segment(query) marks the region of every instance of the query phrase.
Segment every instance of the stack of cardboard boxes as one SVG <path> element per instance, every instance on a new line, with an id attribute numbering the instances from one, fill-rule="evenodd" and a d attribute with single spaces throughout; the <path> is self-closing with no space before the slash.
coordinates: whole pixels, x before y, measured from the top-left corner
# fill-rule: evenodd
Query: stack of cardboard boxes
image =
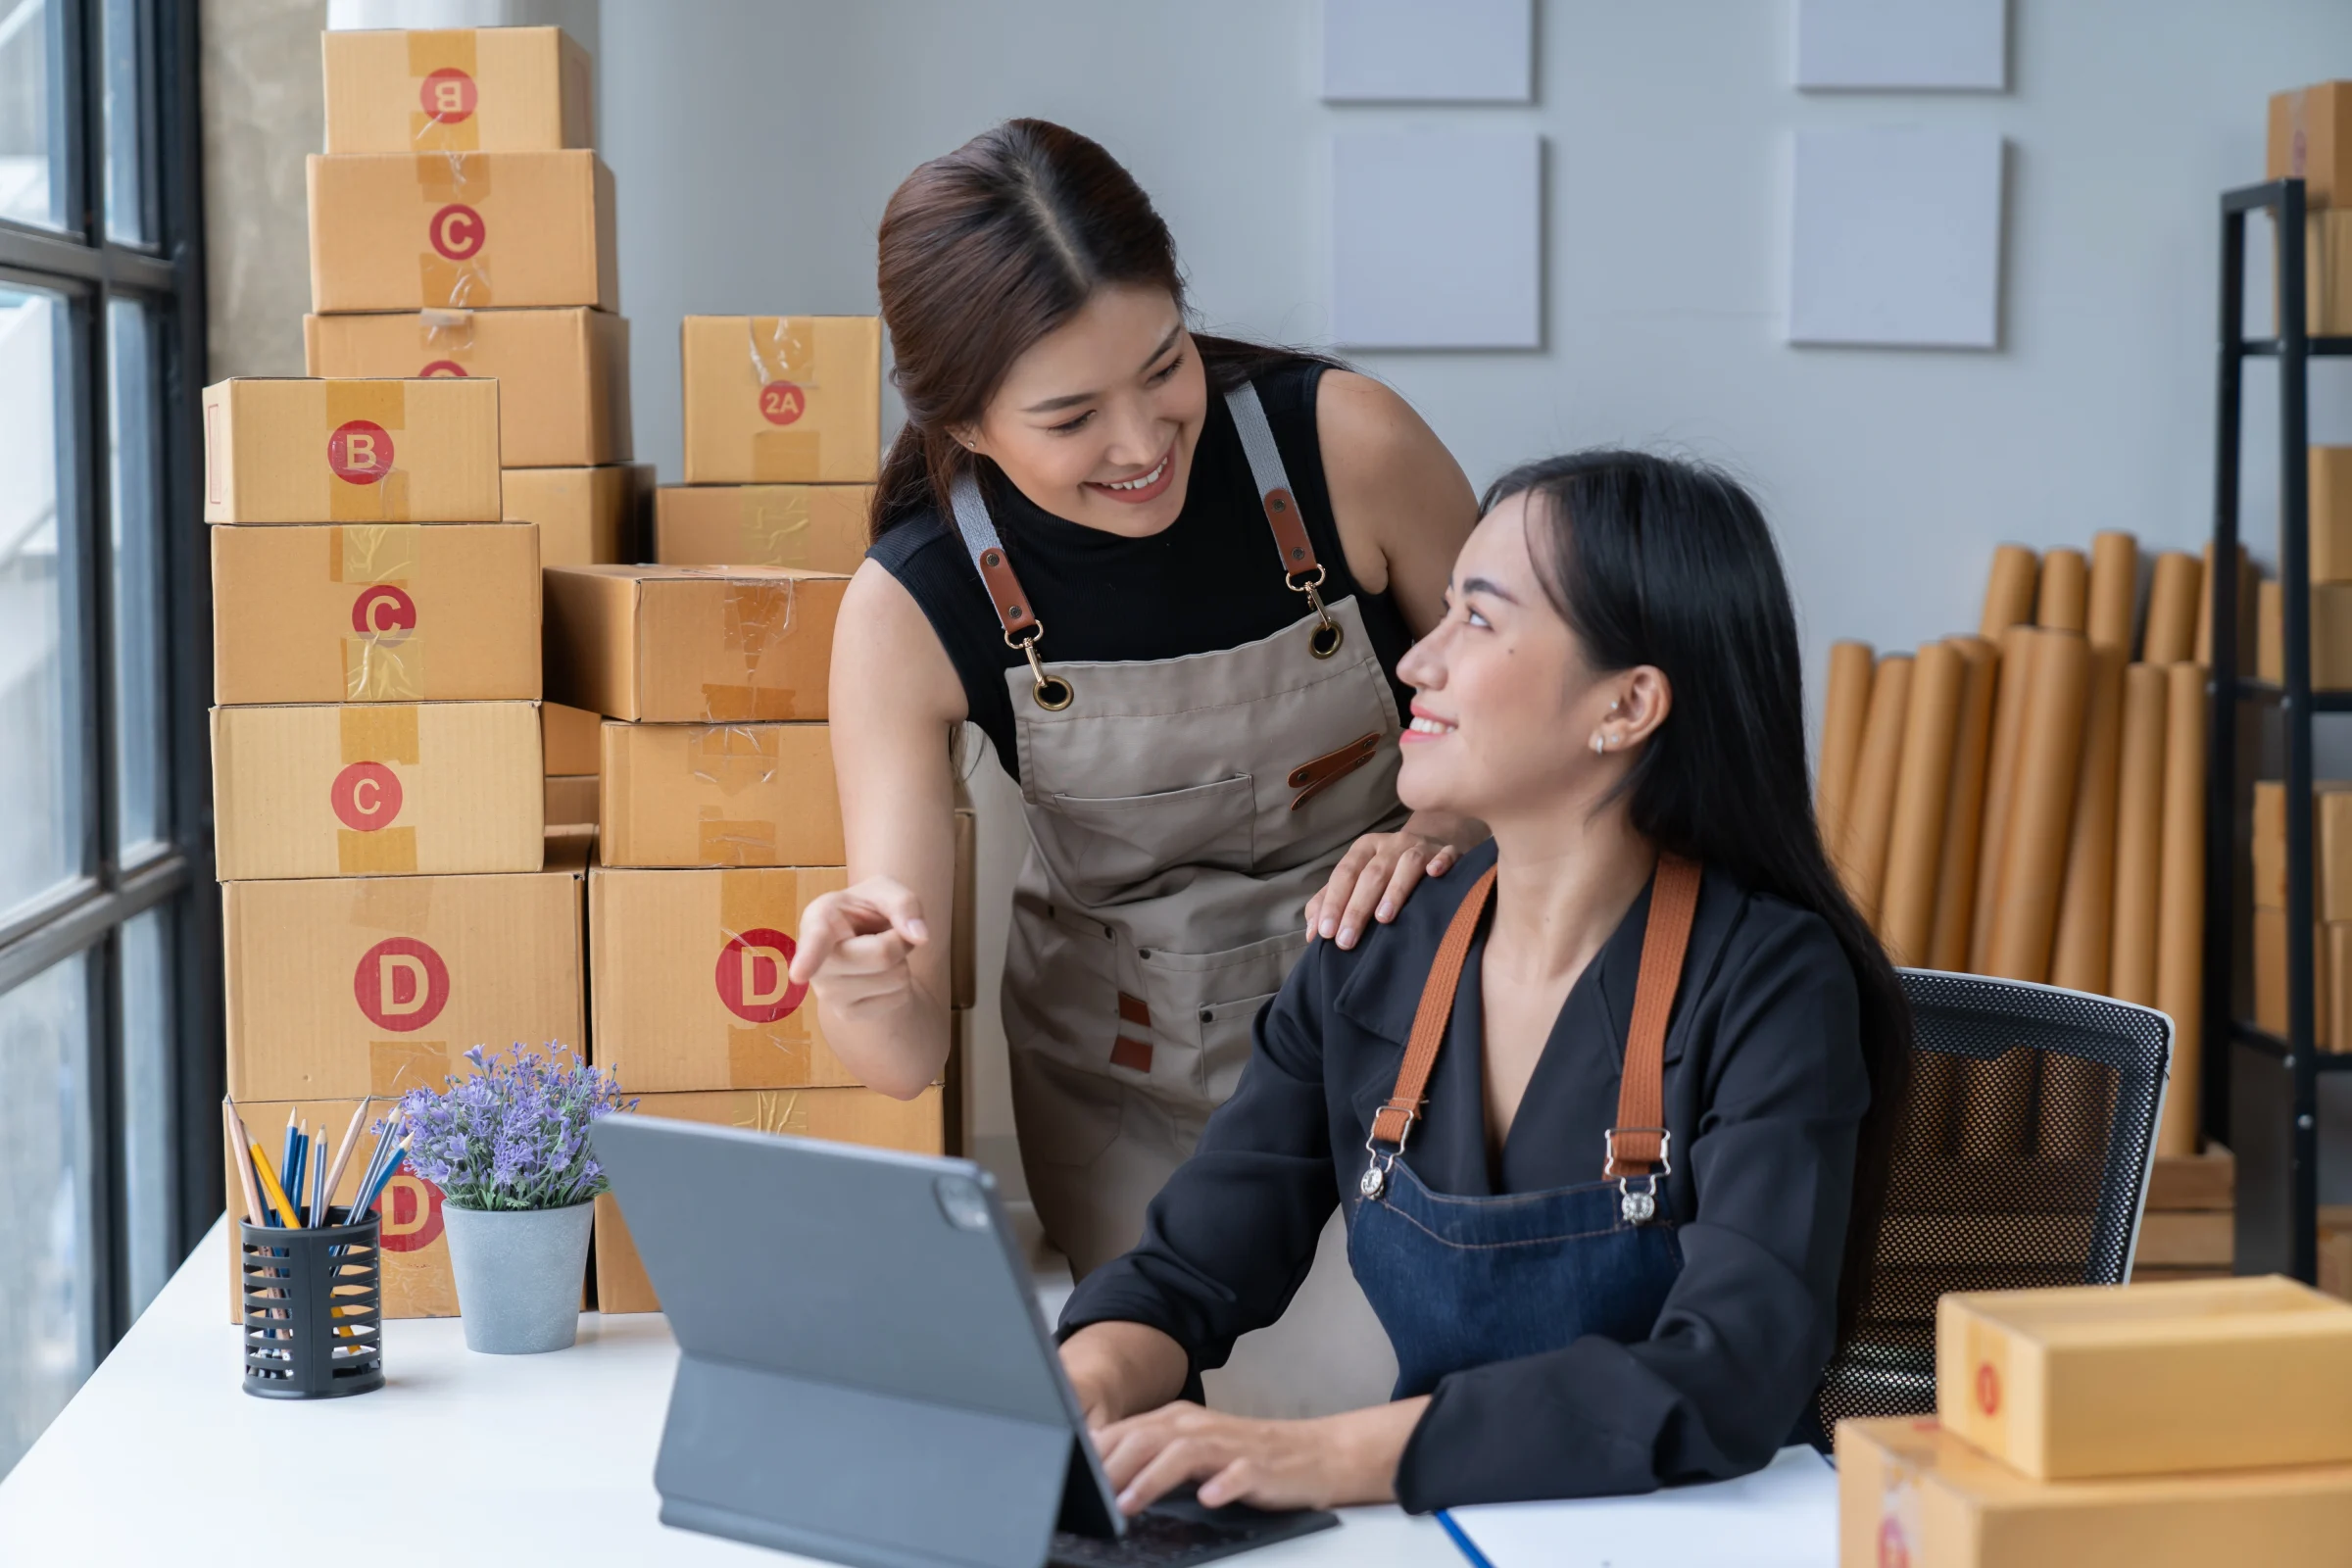
<path id="1" fill-rule="evenodd" d="M 2343 1562 L 2352 1546 L 2352 1307 L 2281 1277 L 1949 1296 L 1938 1304 L 1936 1418 L 1847 1421 L 1839 1425 L 1840 1562 L 1848 1568 L 2070 1568 L 2080 1564 L 2181 1565 Z"/>
<path id="2" fill-rule="evenodd" d="M 871 317 L 687 317 L 681 334 L 684 409 L 683 487 L 662 487 L 656 499 L 654 560 L 666 564 L 766 564 L 854 572 L 866 547 L 868 511 L 878 465 L 878 410 L 880 322 Z"/>
<path id="3" fill-rule="evenodd" d="M 735 319 L 724 333 L 756 430 L 733 404 L 697 396 L 698 384 L 727 380 L 697 355 L 704 324 L 686 323 L 688 475 L 711 476 L 710 453 L 731 442 L 741 450 L 726 478 L 794 480 L 712 492 L 662 491 L 668 538 L 690 536 L 696 512 L 667 498 L 717 494 L 728 527 L 707 532 L 702 564 L 551 566 L 544 575 L 550 697 L 601 715 L 599 851 L 589 889 L 594 1051 L 647 1113 L 934 1153 L 957 1144 L 949 1082 L 905 1102 L 863 1088 L 828 1048 L 807 990 L 788 975 L 808 904 L 848 882 L 827 721 L 832 632 L 858 549 L 878 447 L 879 324 L 870 318 Z M 595 1247 L 598 1304 L 606 1311 L 652 1310 L 659 1306 L 614 1201 L 600 1199 Z M 745 549 L 740 515 L 764 515 L 797 517 L 768 531 L 792 564 L 727 564 Z M 968 906 L 954 914 L 968 985 Z M 793 396 L 790 414 L 758 413 L 782 388 Z M 832 530 L 810 565 L 811 518 Z M 773 361 L 755 378 L 747 341 Z M 957 886 L 970 886 L 967 853 Z"/>
<path id="4" fill-rule="evenodd" d="M 2352 81 L 2334 80 L 2273 95 L 2269 102 L 2266 178 L 2301 178 L 2305 183 L 2307 330 L 2316 335 L 2352 335 Z"/>
<path id="5" fill-rule="evenodd" d="M 504 386 L 500 442 L 504 517 L 537 523 L 547 565 L 638 560 L 652 466 L 632 464 L 627 321 L 617 314 L 612 177 L 594 152 L 589 56 L 556 27 L 334 31 L 323 34 L 327 153 L 309 159 L 315 313 L 304 321 L 311 375 L 493 377 Z M 548 712 L 546 811 L 551 823 L 594 822 L 593 714 Z"/>
<path id="6" fill-rule="evenodd" d="M 224 886 L 227 1086 L 266 1147 L 289 1112 L 340 1135 L 358 1099 L 439 1085 L 472 1044 L 582 1045 L 584 843 L 543 858 L 538 529 L 500 520 L 497 384 L 470 380 L 260 379 L 224 382 L 205 392 L 206 479 L 216 605 L 213 738 L 218 868 Z M 437 1189 L 404 1173 L 384 1197 L 385 1310 L 396 1317 L 455 1312 Z M 362 1160 L 350 1161 L 340 1199 L 349 1200 Z"/>

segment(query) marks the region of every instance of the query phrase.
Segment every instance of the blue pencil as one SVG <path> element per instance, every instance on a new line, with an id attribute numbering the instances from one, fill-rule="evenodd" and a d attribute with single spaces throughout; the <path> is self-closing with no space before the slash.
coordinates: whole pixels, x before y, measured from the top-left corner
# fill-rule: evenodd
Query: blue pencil
<path id="1" fill-rule="evenodd" d="M 1446 1510 L 1437 1510 L 1436 1517 L 1460 1551 L 1475 1568 L 1494 1568 L 1493 1564 Z"/>

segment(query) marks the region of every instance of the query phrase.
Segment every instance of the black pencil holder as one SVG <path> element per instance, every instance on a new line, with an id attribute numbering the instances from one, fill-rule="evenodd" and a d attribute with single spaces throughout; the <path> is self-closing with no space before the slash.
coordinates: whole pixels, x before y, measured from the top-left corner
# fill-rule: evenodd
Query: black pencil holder
<path id="1" fill-rule="evenodd" d="M 384 1385 L 380 1337 L 380 1239 L 378 1218 L 371 1212 L 359 1222 L 291 1230 L 242 1223 L 239 1267 L 243 1335 L 243 1385 L 246 1393 L 261 1397 L 298 1399 L 336 1397 L 373 1391 Z M 329 1209 L 329 1221 L 349 1220 L 347 1209 Z"/>

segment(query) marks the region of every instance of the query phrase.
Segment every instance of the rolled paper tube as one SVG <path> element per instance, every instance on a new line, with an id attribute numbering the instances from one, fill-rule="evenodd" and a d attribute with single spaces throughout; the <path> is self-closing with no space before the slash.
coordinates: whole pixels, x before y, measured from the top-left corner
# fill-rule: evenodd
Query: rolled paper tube
<path id="1" fill-rule="evenodd" d="M 2172 1070 L 2158 1141 L 2158 1154 L 2194 1154 L 2198 1151 L 2201 1102 L 2201 1033 L 2207 710 L 2204 666 L 2182 662 L 2168 667 L 2156 1005 L 2172 1017 L 2174 1028 Z"/>
<path id="2" fill-rule="evenodd" d="M 2089 677 L 2088 646 L 2080 634 L 2045 629 L 2038 633 L 2000 868 L 1988 972 L 1998 978 L 2046 982 L 2082 753 Z"/>
<path id="3" fill-rule="evenodd" d="M 1841 848 L 1842 833 L 1851 797 L 1854 770 L 1861 747 L 1874 671 L 1874 651 L 1868 643 L 1841 640 L 1831 647 L 1825 704 L 1821 760 L 1817 788 L 1817 817 L 1822 844 L 1835 857 Z"/>
<path id="4" fill-rule="evenodd" d="M 2120 1001 L 2152 1006 L 2157 1003 L 2157 948 L 2168 698 L 2168 667 L 2139 662 L 2125 669 L 2121 710 L 2113 906 L 2108 994 Z"/>
<path id="5" fill-rule="evenodd" d="M 2034 616 L 2037 563 L 2034 553 L 2022 545 L 2004 544 L 1995 549 L 1989 575 L 1979 635 L 1988 641 L 1998 641 L 2002 633 L 2012 625 L 2031 621 Z"/>
<path id="6" fill-rule="evenodd" d="M 2204 574 L 2200 560 L 2183 552 L 2165 552 L 2156 557 L 2140 658 L 2143 662 L 2167 665 L 2186 660 L 2192 655 L 2199 598 Z"/>
<path id="7" fill-rule="evenodd" d="M 1876 928 L 1893 962 L 1906 965 L 1926 965 L 1934 922 L 1940 843 L 1951 780 L 1951 766 L 1968 662 L 1957 649 L 1940 641 L 1921 647 L 1914 660 L 1886 860 Z"/>
<path id="8" fill-rule="evenodd" d="M 1889 841 L 1914 661 L 1907 655 L 1890 655 L 1880 662 L 1873 680 L 1872 695 L 1843 835 L 1845 847 L 1842 862 L 1849 896 L 1874 929 Z"/>
<path id="9" fill-rule="evenodd" d="M 1968 965 L 1998 657 L 1993 645 L 1979 637 L 1958 637 L 1947 640 L 1962 655 L 1965 670 L 1937 875 L 1936 911 L 1927 962 L 1936 969 L 1965 971 Z"/>
<path id="10" fill-rule="evenodd" d="M 2086 625 L 2089 565 L 2082 552 L 2071 549 L 2055 549 L 2047 553 L 2042 562 L 2035 616 L 2037 623 L 2045 628 L 2082 632 Z"/>
<path id="11" fill-rule="evenodd" d="M 2252 669 L 2256 648 L 2255 619 L 2259 579 L 2246 547 L 2241 543 L 2236 550 L 2238 564 L 2236 587 L 2238 591 L 2237 619 L 2240 651 L 2239 671 L 2242 676 Z M 2191 660 L 2210 668 L 2212 662 L 2212 599 L 2213 548 L 2210 540 L 2204 547 L 2201 573 L 2202 588 L 2197 597 L 2197 623 Z"/>
<path id="12" fill-rule="evenodd" d="M 1987 760 L 1971 925 L 1968 969 L 1987 974 L 1999 872 L 2006 834 L 2021 740 L 2033 676 L 2032 663 L 2038 645 L 2034 628 L 2021 624 L 2007 629 L 2000 637 L 1993 714 Z"/>
<path id="13" fill-rule="evenodd" d="M 2090 645 L 2087 704 L 2050 974 L 2051 984 L 2102 995 L 2107 988 L 2111 947 L 2124 650 L 2112 645 Z"/>
<path id="14" fill-rule="evenodd" d="M 2090 560 L 2085 633 L 2090 646 L 2119 648 L 2128 663 L 2133 644 L 2132 637 L 2137 589 L 2138 550 L 2133 534 L 2118 530 L 2105 530 L 2093 535 Z"/>

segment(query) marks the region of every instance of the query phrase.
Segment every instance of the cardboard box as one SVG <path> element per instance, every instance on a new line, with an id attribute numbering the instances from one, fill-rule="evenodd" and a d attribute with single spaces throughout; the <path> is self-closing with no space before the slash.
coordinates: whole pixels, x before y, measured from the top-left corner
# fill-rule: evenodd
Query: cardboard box
<path id="1" fill-rule="evenodd" d="M 545 775 L 550 776 L 596 774 L 601 766 L 600 715 L 555 703 L 542 703 L 541 710 Z"/>
<path id="2" fill-rule="evenodd" d="M 540 696 L 540 566 L 535 527 L 491 523 L 439 525 L 220 526 L 211 529 L 215 701 L 222 705 L 536 699 Z"/>
<path id="3" fill-rule="evenodd" d="M 307 161 L 313 310 L 318 313 L 582 306 L 618 311 L 612 174 L 593 152 L 584 151 L 311 155 Z"/>
<path id="4" fill-rule="evenodd" d="M 596 1062 L 615 1069 L 630 1093 L 847 1086 L 858 1082 L 825 1044 L 808 987 L 792 984 L 786 972 L 808 903 L 847 884 L 841 868 L 612 869 L 600 866 L 592 875 L 589 892 Z"/>
<path id="5" fill-rule="evenodd" d="M 2312 582 L 2352 582 L 2352 446 L 2315 446 L 2311 447 L 2308 491 L 2308 565 Z"/>
<path id="6" fill-rule="evenodd" d="M 2146 1211 L 2229 1211 L 2234 1208 L 2234 1159 L 2230 1150 L 2211 1143 L 2202 1153 L 2179 1155 L 2157 1155 L 2151 1167 L 2145 1201 Z"/>
<path id="7" fill-rule="evenodd" d="M 2282 1038 L 2288 1031 L 2287 918 L 2282 909 L 2259 906 L 2253 911 L 2253 953 L 2256 1024 Z M 2336 1042 L 2346 1040 L 2337 990 L 2345 978 L 2344 964 L 2352 958 L 2352 924 L 2315 924 L 2313 980 L 2315 1044 L 2322 1051 L 2336 1050 Z"/>
<path id="8" fill-rule="evenodd" d="M 542 866 L 543 795 L 538 717 L 533 704 L 468 703 L 216 708 L 212 719 L 218 875 L 223 880 L 534 871 Z"/>
<path id="9" fill-rule="evenodd" d="M 2337 336 L 2352 333 L 2352 207 L 2307 214 L 2305 262 L 2306 334 L 2312 336 Z M 2274 286 L 2274 333 L 2278 330 L 2276 300 L 2278 292 Z"/>
<path id="10" fill-rule="evenodd" d="M 2306 203 L 2314 209 L 2352 203 L 2352 81 L 2337 80 L 2275 94 L 2269 100 L 2265 179 L 2301 178 L 2306 182 Z"/>
<path id="11" fill-rule="evenodd" d="M 457 380 L 238 378 L 208 386 L 202 395 L 206 460 L 205 520 L 209 523 L 498 522 L 499 392 L 493 383 Z"/>
<path id="12" fill-rule="evenodd" d="M 599 817 L 599 777 L 595 774 L 581 775 L 550 775 L 545 782 L 545 819 L 551 825 L 585 825 L 593 827 Z"/>
<path id="13" fill-rule="evenodd" d="M 640 559 L 648 500 L 653 491 L 654 467 L 650 463 L 588 467 L 506 469 L 503 480 L 505 519 L 533 522 L 540 528 L 542 564 L 547 566 L 627 563 Z"/>
<path id="14" fill-rule="evenodd" d="M 1951 1294 L 1937 1302 L 1937 1412 L 1947 1431 L 2027 1476 L 2045 1481 L 2352 1461 L 2352 1307 L 2281 1276 L 2223 1281 Z"/>
<path id="15" fill-rule="evenodd" d="M 592 65 L 588 51 L 558 28 L 542 26 L 393 30 L 329 30 L 322 34 L 327 153 L 508 152 L 594 147 Z"/>
<path id="16" fill-rule="evenodd" d="M 657 1094 L 641 1096 L 636 1113 L 934 1155 L 945 1152 L 942 1090 L 937 1085 L 906 1102 L 863 1088 Z M 609 1313 L 661 1311 L 615 1199 L 609 1193 L 595 1200 L 595 1274 L 599 1310 Z"/>
<path id="17" fill-rule="evenodd" d="M 847 861 L 827 726 L 819 723 L 653 724 L 606 722 L 602 729 L 601 862 L 613 867 L 831 866 Z"/>
<path id="18" fill-rule="evenodd" d="M 377 1205 L 381 1246 L 381 1311 L 386 1320 L 457 1316 L 459 1310 L 442 1219 L 443 1195 L 436 1185 L 403 1168 L 390 1179 Z M 248 1132 L 260 1140 L 274 1162 L 278 1152 L 276 1142 L 290 1113 L 312 1126 L 324 1125 L 340 1141 L 359 1100 L 257 1101 L 238 1104 Z M 241 1180 L 223 1146 L 222 1156 L 229 1221 L 224 1229 L 229 1256 L 229 1321 L 241 1322 L 238 1272 L 240 1256 L 238 1222 L 244 1215 Z M 363 1132 L 358 1148 L 339 1180 L 331 1200 L 347 1204 L 356 1199 L 367 1155 L 374 1147 L 373 1135 Z M 371 1108 L 370 1121 L 389 1113 L 389 1102 L 379 1102 Z"/>
<path id="19" fill-rule="evenodd" d="M 827 716 L 827 687 L 834 623 L 848 578 L 788 568 L 592 565 L 548 568 L 544 574 L 547 691 L 556 700 L 617 719 L 670 722 L 822 720 Z"/>
<path id="20" fill-rule="evenodd" d="M 880 452 L 880 320 L 873 317 L 687 317 L 681 330 L 684 410 L 683 471 L 687 484 L 870 483 L 877 477 Z"/>
<path id="21" fill-rule="evenodd" d="M 654 560 L 665 564 L 769 564 L 853 574 L 862 562 L 867 544 L 872 485 L 707 485 L 659 488 L 655 498 Z"/>
<path id="22" fill-rule="evenodd" d="M 627 319 L 618 316 L 583 308 L 536 310 L 441 310 L 416 313 L 305 316 L 307 371 L 314 376 L 374 376 L 493 379 L 501 383 L 500 463 L 507 467 L 575 466 L 623 463 L 632 458 Z"/>
<path id="23" fill-rule="evenodd" d="M 2314 915 L 2321 921 L 2352 920 L 2352 781 L 2315 781 L 2313 808 L 2314 854 Z M 2252 817 L 2253 893 L 2256 906 L 2283 910 L 2286 903 L 2285 798 L 2283 781 L 2268 780 L 2255 783 Z"/>
<path id="24" fill-rule="evenodd" d="M 223 890 L 228 1091 L 239 1101 L 350 1098 L 438 1087 L 461 1069 L 467 1049 L 585 1045 L 581 841 L 552 838 L 547 871 L 505 875 L 230 883 Z"/>
<path id="25" fill-rule="evenodd" d="M 2312 584 L 2310 676 L 2314 690 L 2352 689 L 2352 582 L 2317 583 Z M 2276 684 L 2284 683 L 2284 643 L 2281 587 L 2275 579 L 2262 582 L 2258 589 L 2258 678 Z"/>
<path id="26" fill-rule="evenodd" d="M 2204 1568 L 2218 1563 L 2342 1563 L 2352 1532 L 2352 1466 L 2327 1465 L 2124 1480 L 2036 1483 L 1975 1451 L 1931 1417 L 1841 1421 L 1836 1435 L 1839 1502 L 1838 1562 L 1845 1568 Z"/>

